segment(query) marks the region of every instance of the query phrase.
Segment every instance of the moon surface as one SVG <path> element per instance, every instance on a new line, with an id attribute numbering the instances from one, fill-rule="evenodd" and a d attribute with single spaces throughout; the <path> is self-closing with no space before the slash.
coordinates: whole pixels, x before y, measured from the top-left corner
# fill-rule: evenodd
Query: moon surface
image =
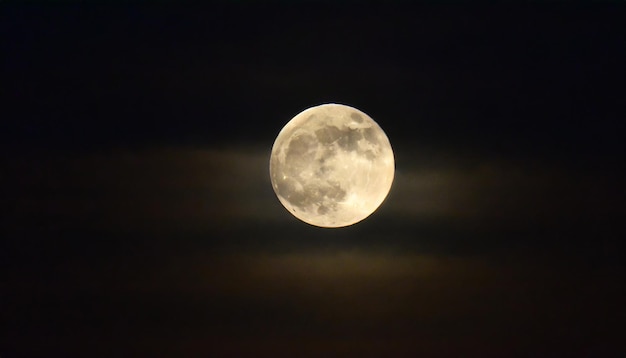
<path id="1" fill-rule="evenodd" d="M 273 188 L 279 200 L 285 208 L 297 218 L 312 225 L 323 227 L 341 227 L 351 225 L 361 221 L 374 212 L 385 199 L 392 185 L 395 168 L 393 151 L 386 135 L 379 125 L 369 116 L 356 108 L 339 104 L 325 104 L 309 108 L 298 114 L 286 124 L 277 137 L 272 149 L 270 161 L 270 175 Z"/>

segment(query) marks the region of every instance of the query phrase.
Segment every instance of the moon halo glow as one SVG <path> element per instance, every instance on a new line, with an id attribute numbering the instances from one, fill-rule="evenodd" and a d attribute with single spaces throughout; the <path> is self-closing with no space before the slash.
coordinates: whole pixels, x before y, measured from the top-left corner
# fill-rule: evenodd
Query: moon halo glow
<path id="1" fill-rule="evenodd" d="M 377 123 L 366 114 L 355 108 L 339 104 L 325 104 L 309 108 L 298 114 L 285 125 L 278 135 L 273 146 L 270 159 L 270 176 L 273 188 L 281 204 L 297 218 L 312 225 L 330 228 L 348 226 L 361 221 L 370 215 L 382 204 L 390 189 L 393 181 L 395 168 L 393 151 L 386 135 Z"/>

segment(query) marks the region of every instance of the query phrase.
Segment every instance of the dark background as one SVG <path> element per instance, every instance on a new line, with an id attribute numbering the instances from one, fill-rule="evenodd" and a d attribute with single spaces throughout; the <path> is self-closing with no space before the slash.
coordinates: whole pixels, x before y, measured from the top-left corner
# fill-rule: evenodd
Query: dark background
<path id="1" fill-rule="evenodd" d="M 302 2 L 191 4 L 0 3 L 1 122 L 1 246 L 2 284 L 0 352 L 1 357 L 40 357 L 373 356 L 546 356 L 622 357 L 626 353 L 624 235 L 625 7 L 619 3 L 450 4 L 394 2 L 379 4 L 356 2 Z M 304 224 L 287 213 L 272 192 L 268 174 L 269 154 L 275 137 L 286 122 L 306 107 L 331 102 L 347 104 L 367 112 L 386 131 L 396 155 L 396 177 L 390 194 L 377 212 L 361 223 L 342 229 L 321 229 Z"/>

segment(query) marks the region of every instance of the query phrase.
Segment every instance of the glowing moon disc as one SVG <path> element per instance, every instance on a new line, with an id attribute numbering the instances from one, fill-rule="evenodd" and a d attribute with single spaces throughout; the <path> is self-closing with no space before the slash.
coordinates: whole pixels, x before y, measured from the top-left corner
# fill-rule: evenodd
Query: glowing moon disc
<path id="1" fill-rule="evenodd" d="M 304 110 L 286 124 L 277 137 L 272 149 L 270 161 L 270 175 L 273 188 L 282 205 L 297 218 L 312 225 L 324 227 L 339 227 L 351 225 L 364 219 L 374 212 L 384 200 L 390 190 L 394 176 L 394 155 L 388 138 L 375 121 L 366 114 L 349 106 L 337 104 L 325 104 Z"/>

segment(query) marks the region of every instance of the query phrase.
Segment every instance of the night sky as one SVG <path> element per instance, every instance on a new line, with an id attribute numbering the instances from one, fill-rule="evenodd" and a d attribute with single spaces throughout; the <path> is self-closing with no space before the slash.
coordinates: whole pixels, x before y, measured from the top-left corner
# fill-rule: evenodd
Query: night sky
<path id="1" fill-rule="evenodd" d="M 623 357 L 626 352 L 626 300 L 625 231 L 626 6 L 622 3 L 534 2 L 517 6 L 392 2 L 378 5 L 360 2 L 275 2 L 269 5 L 237 1 L 213 5 L 57 3 L 53 5 L 0 3 L 0 175 L 1 357 L 532 357 Z M 308 107 L 330 102 L 350 105 L 367 113 L 386 131 L 396 156 L 396 175 L 390 194 L 377 211 L 364 221 L 346 228 L 323 229 L 300 222 L 283 208 L 269 184 L 269 155 L 278 132 L 295 115 Z"/>

